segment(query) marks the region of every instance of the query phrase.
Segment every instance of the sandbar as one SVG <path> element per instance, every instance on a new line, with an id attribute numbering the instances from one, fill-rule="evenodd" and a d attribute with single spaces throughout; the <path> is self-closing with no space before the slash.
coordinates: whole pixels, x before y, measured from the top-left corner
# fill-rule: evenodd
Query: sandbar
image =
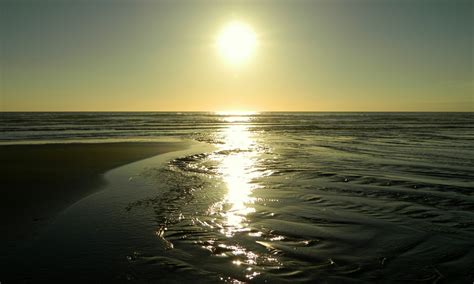
<path id="1" fill-rule="evenodd" d="M 2 231 L 0 241 L 26 239 L 34 237 L 40 227 L 45 225 L 57 214 L 72 204 L 98 190 L 105 182 L 101 175 L 111 169 L 136 161 L 168 152 L 186 149 L 190 145 L 185 142 L 120 142 L 116 143 L 81 143 L 59 144 L 23 145 L 0 145 L 0 170 L 2 174 L 0 181 L 0 216 Z"/>

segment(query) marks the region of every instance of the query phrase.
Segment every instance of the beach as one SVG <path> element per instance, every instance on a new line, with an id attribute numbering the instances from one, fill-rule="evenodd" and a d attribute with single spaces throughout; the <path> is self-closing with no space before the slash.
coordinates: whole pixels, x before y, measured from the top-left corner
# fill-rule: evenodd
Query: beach
<path id="1" fill-rule="evenodd" d="M 0 282 L 128 282 L 205 283 L 236 282 L 279 283 L 298 282 L 307 283 L 438 282 L 471 283 L 474 253 L 473 136 L 474 115 L 467 113 L 264 113 L 239 115 L 206 113 L 13 113 L 3 114 L 1 144 L 31 144 L 0 146 L 2 164 L 1 199 L 3 234 L 0 249 Z"/>
<path id="2" fill-rule="evenodd" d="M 280 1 L 136 1 L 132 0 L 110 1 L 11 1 L 0 1 L 0 258 L 0 283 L 321 283 L 474 283 L 474 9 L 474 0 Z"/>
<path id="3" fill-rule="evenodd" d="M 129 143 L 124 142 L 120 143 L 82 143 L 60 144 L 18 145 L 0 145 L 0 154 L 2 178 L 0 182 L 1 193 L 0 204 L 0 213 L 3 233 L 0 238 L 4 240 L 14 240 L 31 238 L 59 212 L 84 197 L 100 189 L 103 184 L 102 174 L 113 168 L 153 156 L 186 148 L 188 144 L 173 142 L 135 142 Z"/>

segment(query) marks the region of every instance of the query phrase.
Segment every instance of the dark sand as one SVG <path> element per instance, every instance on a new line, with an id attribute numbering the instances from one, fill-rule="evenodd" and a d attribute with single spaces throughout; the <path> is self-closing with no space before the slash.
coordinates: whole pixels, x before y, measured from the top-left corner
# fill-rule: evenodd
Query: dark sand
<path id="1" fill-rule="evenodd" d="M 22 145 L 8 145 L 0 146 L 0 156 L 2 176 L 0 180 L 0 216 L 2 231 L 0 241 L 20 239 L 33 237 L 41 226 L 46 224 L 58 213 L 79 200 L 99 189 L 104 182 L 101 174 L 113 168 L 132 162 L 167 152 L 183 149 L 187 147 L 187 143 L 148 142 L 136 143 L 109 143 L 87 144 L 82 143 L 68 144 Z"/>

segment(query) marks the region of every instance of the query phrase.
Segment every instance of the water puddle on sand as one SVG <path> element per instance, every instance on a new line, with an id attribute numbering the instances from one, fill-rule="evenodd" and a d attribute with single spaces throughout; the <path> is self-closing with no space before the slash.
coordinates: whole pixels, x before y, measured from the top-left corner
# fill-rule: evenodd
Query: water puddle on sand
<path id="1" fill-rule="evenodd" d="M 133 212 L 151 208 L 159 226 L 156 235 L 167 250 L 156 253 L 150 251 L 138 254 L 133 258 L 134 268 L 138 275 L 147 279 L 155 279 L 157 270 L 163 272 L 158 275 L 172 279 L 190 280 L 198 278 L 202 281 L 249 281 L 260 275 L 267 268 L 280 268 L 281 264 L 272 252 L 266 247 L 257 241 L 263 234 L 268 235 L 252 225 L 253 221 L 251 215 L 256 214 L 254 191 L 261 189 L 259 180 L 272 173 L 262 164 L 266 149 L 259 144 L 255 133 L 249 132 L 249 126 L 235 123 L 217 132 L 209 139 L 218 149 L 194 155 L 184 156 L 173 160 L 164 167 L 151 169 L 145 172 L 145 176 L 156 184 L 160 183 L 167 192 L 164 196 L 144 199 L 131 203 L 128 209 Z M 168 272 L 171 270 L 187 272 L 178 276 Z"/>

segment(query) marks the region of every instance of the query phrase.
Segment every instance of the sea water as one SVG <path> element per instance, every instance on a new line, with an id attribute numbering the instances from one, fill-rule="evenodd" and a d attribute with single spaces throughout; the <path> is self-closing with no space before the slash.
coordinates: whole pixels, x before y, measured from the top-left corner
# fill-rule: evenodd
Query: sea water
<path id="1" fill-rule="evenodd" d="M 1 113 L 1 144 L 38 143 L 194 140 L 192 148 L 150 158 L 112 170 L 105 175 L 107 183 L 102 190 L 76 203 L 61 213 L 35 241 L 14 252 L 4 267 L 11 267 L 13 280 L 66 280 L 88 282 L 101 280 L 174 283 L 245 282 L 397 282 L 401 281 L 471 283 L 474 277 L 474 115 L 470 113 L 248 113 L 244 114 L 192 113 Z"/>

